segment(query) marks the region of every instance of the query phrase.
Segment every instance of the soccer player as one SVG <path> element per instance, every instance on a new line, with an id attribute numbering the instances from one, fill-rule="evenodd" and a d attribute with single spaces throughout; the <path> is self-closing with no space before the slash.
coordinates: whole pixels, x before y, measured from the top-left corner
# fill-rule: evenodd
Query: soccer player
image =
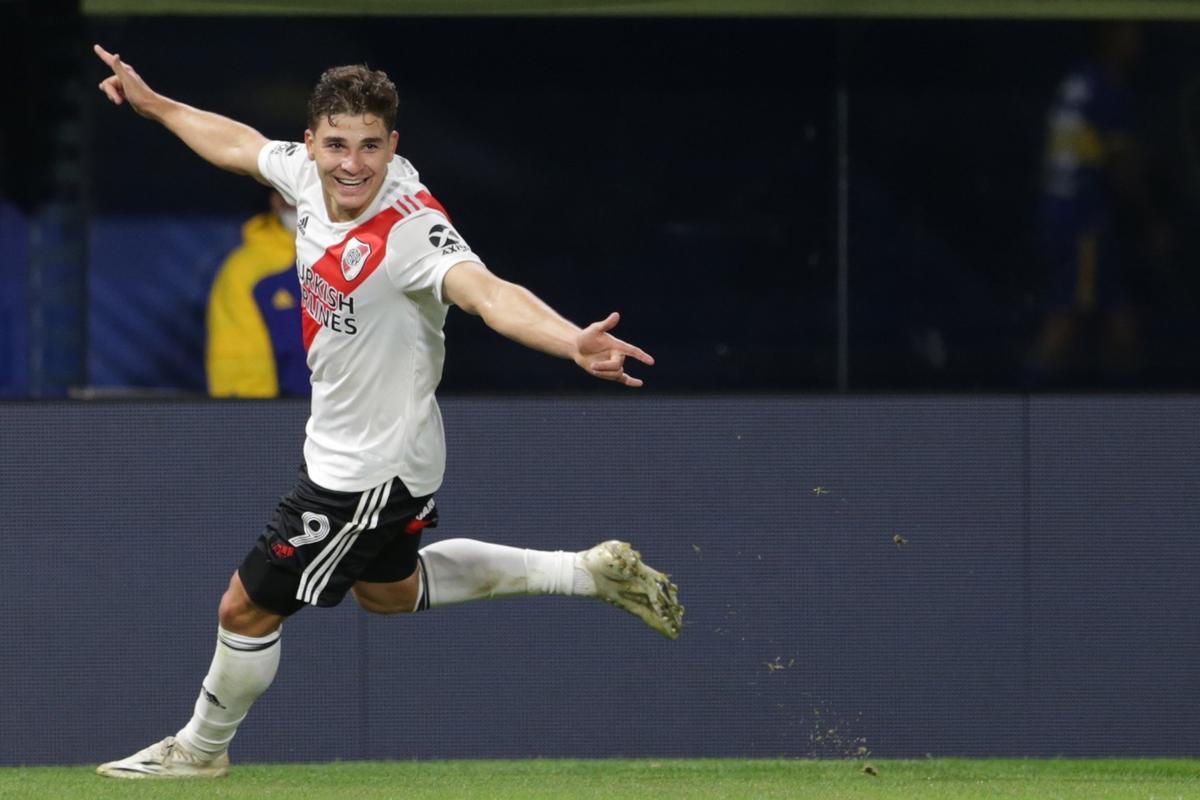
<path id="1" fill-rule="evenodd" d="M 349 592 L 366 611 L 382 614 L 410 612 L 477 599 L 528 594 L 592 595 L 628 611 L 668 638 L 679 636 L 683 609 L 667 576 L 646 565 L 628 543 L 607 541 L 579 553 L 525 550 L 467 539 L 443 540 L 418 549 L 421 531 L 437 523 L 435 498 L 444 470 L 444 436 L 434 393 L 443 367 L 445 318 L 450 304 L 481 317 L 490 328 L 526 346 L 573 361 L 591 375 L 635 388 L 643 382 L 625 371 L 626 358 L 653 365 L 648 353 L 613 336 L 617 313 L 581 329 L 564 319 L 525 288 L 494 276 L 471 250 L 408 161 L 396 154 L 397 90 L 384 73 L 356 65 L 327 69 L 311 94 L 304 142 L 270 141 L 243 123 L 178 102 L 154 92 L 129 64 L 97 45 L 93 50 L 114 73 L 98 85 L 109 100 L 159 122 L 210 164 L 272 185 L 297 209 L 297 267 L 301 288 L 303 337 L 312 374 L 312 404 L 299 479 L 233 576 L 219 604 L 217 648 L 188 723 L 179 732 L 125 759 L 100 765 L 101 775 L 129 778 L 217 777 L 228 773 L 228 745 L 252 704 L 270 685 L 279 663 L 281 622 L 307 605 L 333 607 Z"/>

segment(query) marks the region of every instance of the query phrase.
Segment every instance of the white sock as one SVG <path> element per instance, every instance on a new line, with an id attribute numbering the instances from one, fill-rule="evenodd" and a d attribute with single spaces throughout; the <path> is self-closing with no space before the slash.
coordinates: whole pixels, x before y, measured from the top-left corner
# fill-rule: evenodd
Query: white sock
<path id="1" fill-rule="evenodd" d="M 205 678 L 190 721 L 175 736 L 188 749 L 199 754 L 215 756 L 227 750 L 230 742 L 254 701 L 265 692 L 274 678 L 280 659 L 280 629 L 263 637 L 249 637 L 227 631 L 219 626 L 216 650 L 208 673 Z"/>
<path id="2" fill-rule="evenodd" d="M 556 551 L 552 552 L 524 549 L 459 538 L 440 541 L 423 548 L 420 557 L 424 572 L 424 597 L 417 605 L 424 608 L 498 597 L 544 594 L 573 595 L 595 595 L 595 586 L 590 574 L 582 567 L 579 553 Z"/>

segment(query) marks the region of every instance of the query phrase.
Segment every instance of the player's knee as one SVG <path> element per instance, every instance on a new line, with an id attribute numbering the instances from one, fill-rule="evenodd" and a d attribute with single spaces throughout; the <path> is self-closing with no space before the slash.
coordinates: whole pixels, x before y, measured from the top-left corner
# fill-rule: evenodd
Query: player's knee
<path id="1" fill-rule="evenodd" d="M 260 607 L 251 600 L 240 579 L 239 575 L 235 572 L 227 589 L 220 600 L 218 611 L 219 624 L 225 630 L 250 636 L 262 636 L 276 629 L 282 621 L 283 617 Z"/>
<path id="2" fill-rule="evenodd" d="M 223 629 L 234 631 L 239 627 L 239 623 L 245 618 L 250 610 L 251 602 L 244 592 L 238 592 L 231 586 L 222 596 L 219 604 L 218 613 L 219 623 Z"/>
<path id="3" fill-rule="evenodd" d="M 233 631 L 237 627 L 239 620 L 246 615 L 246 602 L 232 592 L 227 590 L 221 597 L 221 604 L 217 608 L 217 620 L 226 631 Z"/>

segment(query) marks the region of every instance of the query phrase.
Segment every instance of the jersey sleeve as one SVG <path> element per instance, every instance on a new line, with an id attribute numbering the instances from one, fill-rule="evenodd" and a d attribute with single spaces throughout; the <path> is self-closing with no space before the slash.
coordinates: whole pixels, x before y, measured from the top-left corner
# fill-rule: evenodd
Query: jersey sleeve
<path id="1" fill-rule="evenodd" d="M 258 155 L 257 163 L 259 172 L 267 182 L 277 189 L 290 205 L 296 205 L 299 188 L 299 179 L 301 168 L 307 160 L 307 152 L 302 143 L 282 141 L 269 141 L 263 146 Z"/>
<path id="2" fill-rule="evenodd" d="M 483 263 L 442 213 L 433 211 L 401 221 L 389 233 L 386 266 L 390 278 L 396 287 L 405 293 L 431 292 L 439 302 L 446 303 L 443 294 L 443 279 L 452 266 L 465 261 Z"/>

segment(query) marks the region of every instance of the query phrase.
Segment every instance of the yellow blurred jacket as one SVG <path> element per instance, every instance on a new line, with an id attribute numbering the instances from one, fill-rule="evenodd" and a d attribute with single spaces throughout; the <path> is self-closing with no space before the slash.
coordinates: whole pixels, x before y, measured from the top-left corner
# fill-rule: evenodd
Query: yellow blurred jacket
<path id="1" fill-rule="evenodd" d="M 255 296 L 255 289 L 264 279 L 286 270 L 291 270 L 293 288 L 285 283 L 275 289 L 269 301 L 275 311 L 299 314 L 299 288 L 294 276 L 295 248 L 293 235 L 281 223 L 276 215 L 268 212 L 254 216 L 242 226 L 243 243 L 227 257 L 216 275 L 210 293 L 207 314 L 207 332 L 206 365 L 209 393 L 213 397 L 266 398 L 280 396 L 280 380 L 277 369 L 277 343 L 273 343 L 264 310 Z M 292 349 L 300 344 L 288 341 L 285 348 Z"/>

